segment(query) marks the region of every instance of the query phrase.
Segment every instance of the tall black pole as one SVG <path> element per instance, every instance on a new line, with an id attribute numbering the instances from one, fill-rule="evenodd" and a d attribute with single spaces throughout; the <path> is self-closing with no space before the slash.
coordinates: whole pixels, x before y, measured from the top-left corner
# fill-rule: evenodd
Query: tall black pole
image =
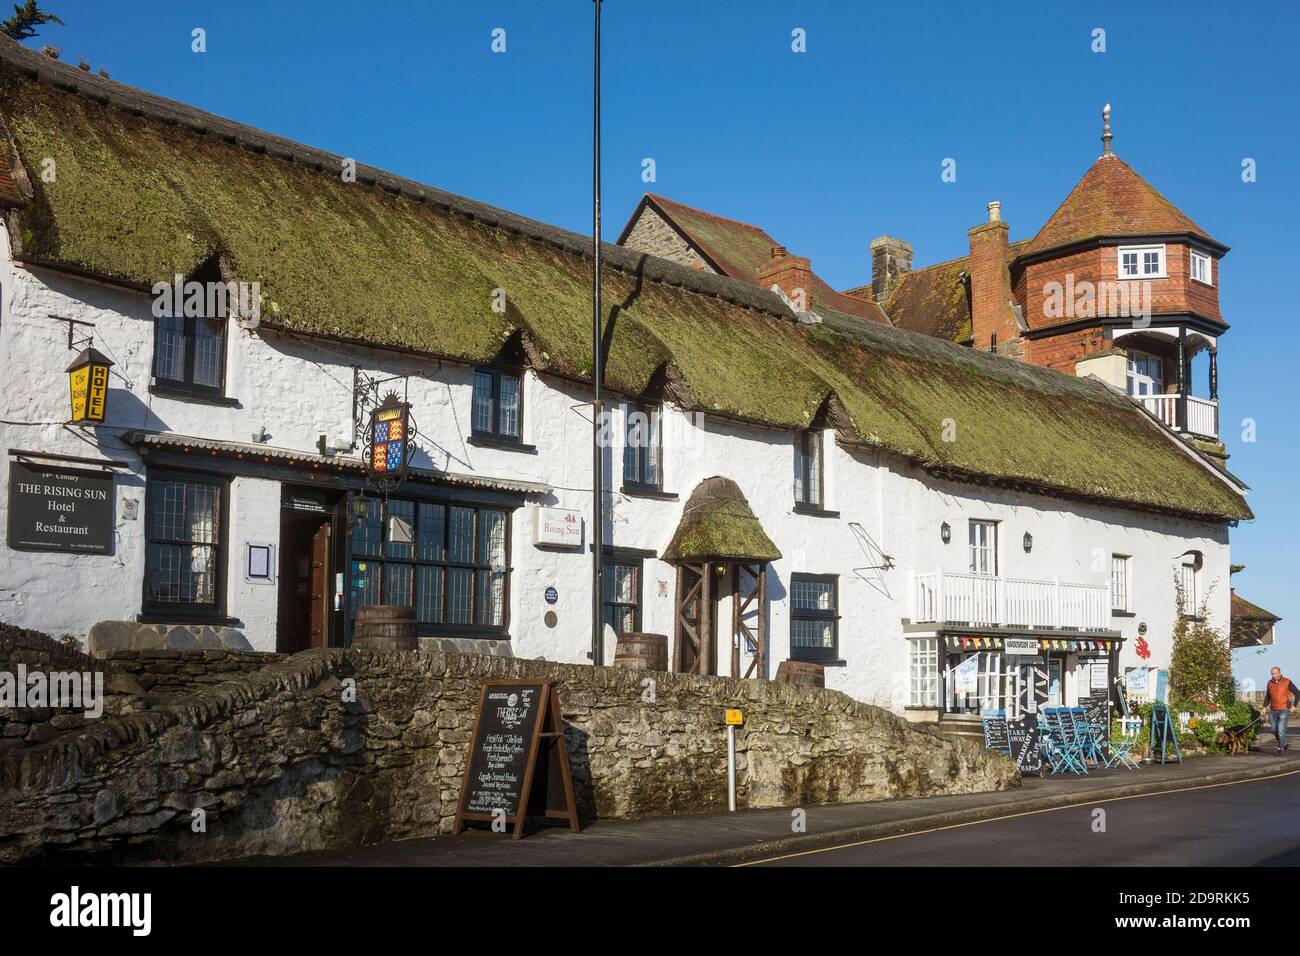
<path id="1" fill-rule="evenodd" d="M 593 499 L 592 532 L 593 569 L 592 578 L 592 641 L 591 658 L 594 665 L 603 665 L 602 575 L 603 567 L 603 469 L 602 429 L 603 419 L 602 384 L 603 373 L 602 350 L 601 261 L 601 182 L 600 171 L 601 149 L 600 106 L 601 0 L 594 0 L 595 15 L 594 30 L 594 113 L 593 136 L 593 431 L 592 441 L 593 461 Z"/>

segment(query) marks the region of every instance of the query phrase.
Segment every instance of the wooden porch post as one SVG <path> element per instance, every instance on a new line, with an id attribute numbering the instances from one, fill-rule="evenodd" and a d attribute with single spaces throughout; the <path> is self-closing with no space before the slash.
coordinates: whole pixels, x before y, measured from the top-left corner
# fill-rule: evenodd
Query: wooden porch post
<path id="1" fill-rule="evenodd" d="M 712 636 L 714 611 L 713 604 L 713 590 L 711 585 L 712 569 L 709 563 L 705 562 L 701 566 L 702 579 L 700 597 L 700 612 L 698 618 L 698 634 L 699 648 L 697 673 L 707 675 L 714 673 L 713 646 Z"/>

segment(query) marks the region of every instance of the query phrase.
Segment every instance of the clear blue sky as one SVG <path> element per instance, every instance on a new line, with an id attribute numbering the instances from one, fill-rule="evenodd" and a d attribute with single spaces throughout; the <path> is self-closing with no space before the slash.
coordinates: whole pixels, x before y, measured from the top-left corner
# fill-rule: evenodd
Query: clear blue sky
<path id="1" fill-rule="evenodd" d="M 1293 3 L 901 3 L 660 0 L 605 0 L 604 229 L 612 240 L 645 189 L 763 226 L 840 289 L 869 279 L 869 240 L 887 232 L 912 242 L 918 266 L 966 253 L 966 228 L 983 220 L 986 201 L 999 198 L 1014 240 L 1035 232 L 1099 153 L 1099 107 L 1112 103 L 1116 152 L 1231 250 L 1221 271 L 1222 311 L 1233 327 L 1220 346 L 1222 421 L 1233 469 L 1249 483 L 1258 520 L 1233 531 L 1233 560 L 1249 567 L 1235 579 L 1240 592 L 1284 617 L 1279 650 L 1238 658 L 1238 675 L 1260 679 L 1274 662 L 1300 677 L 1300 590 L 1296 568 L 1298 451 L 1295 225 L 1300 222 L 1300 59 L 1295 55 L 1300 19 Z M 124 82 L 462 194 L 576 230 L 590 230 L 590 0 L 427 3 L 41 1 L 66 21 L 39 37 Z M 1244 157 L 1256 159 L 1259 181 L 1246 185 L 1239 174 Z M 194 27 L 206 29 L 207 53 L 190 52 Z M 940 182 L 940 163 L 957 160 L 957 182 Z M 506 53 L 491 53 L 491 30 L 506 30 Z M 1242 443 L 1240 421 L 1256 421 L 1258 441 Z M 794 28 L 806 30 L 807 53 L 790 50 Z M 656 160 L 657 182 L 640 181 L 645 157 Z M 1106 30 L 1106 53 L 1091 52 L 1093 29 Z"/>

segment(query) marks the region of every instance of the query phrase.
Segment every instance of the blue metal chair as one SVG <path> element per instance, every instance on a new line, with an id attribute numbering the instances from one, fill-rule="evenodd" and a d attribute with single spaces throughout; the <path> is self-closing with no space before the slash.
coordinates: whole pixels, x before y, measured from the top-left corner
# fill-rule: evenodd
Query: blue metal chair
<path id="1" fill-rule="evenodd" d="M 1086 708 L 1079 706 L 1068 708 L 1068 713 L 1076 739 L 1079 743 L 1079 749 L 1086 765 L 1096 767 L 1106 766 L 1107 754 L 1106 742 L 1104 738 L 1105 729 L 1089 721 Z"/>
<path id="2" fill-rule="evenodd" d="M 1140 769 L 1140 763 L 1132 753 L 1133 749 L 1141 738 L 1144 723 L 1141 717 L 1126 717 L 1121 720 L 1122 736 L 1120 740 L 1111 744 L 1109 757 L 1105 765 L 1108 769 L 1117 766 L 1122 766 L 1128 769 Z"/>
<path id="3" fill-rule="evenodd" d="M 1077 732 L 1075 722 L 1068 708 L 1046 708 L 1044 712 L 1054 753 L 1051 761 L 1053 772 L 1068 770 L 1075 773 L 1088 773 L 1087 765 L 1084 753 L 1085 742 Z"/>

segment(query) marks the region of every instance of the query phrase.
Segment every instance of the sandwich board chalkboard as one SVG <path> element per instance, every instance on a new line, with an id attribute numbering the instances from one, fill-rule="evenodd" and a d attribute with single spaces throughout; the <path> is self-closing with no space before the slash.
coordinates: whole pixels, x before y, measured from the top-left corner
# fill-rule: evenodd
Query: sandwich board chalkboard
<path id="1" fill-rule="evenodd" d="M 550 681 L 486 680 L 481 682 L 480 699 L 470 739 L 453 832 L 460 833 L 465 821 L 500 821 L 513 827 L 512 839 L 521 838 L 527 815 L 568 820 L 572 831 L 579 830 L 571 775 L 560 716 L 558 693 Z"/>
<path id="2" fill-rule="evenodd" d="M 1042 761 L 1037 718 L 1037 714 L 1029 714 L 1017 719 L 1007 721 L 1007 729 L 1010 746 L 1010 753 L 1021 775 L 1042 775 Z"/>
<path id="3" fill-rule="evenodd" d="M 1007 719 L 1003 716 L 987 716 L 983 720 L 984 744 L 986 748 L 1005 753 L 1010 753 L 1007 726 Z"/>

